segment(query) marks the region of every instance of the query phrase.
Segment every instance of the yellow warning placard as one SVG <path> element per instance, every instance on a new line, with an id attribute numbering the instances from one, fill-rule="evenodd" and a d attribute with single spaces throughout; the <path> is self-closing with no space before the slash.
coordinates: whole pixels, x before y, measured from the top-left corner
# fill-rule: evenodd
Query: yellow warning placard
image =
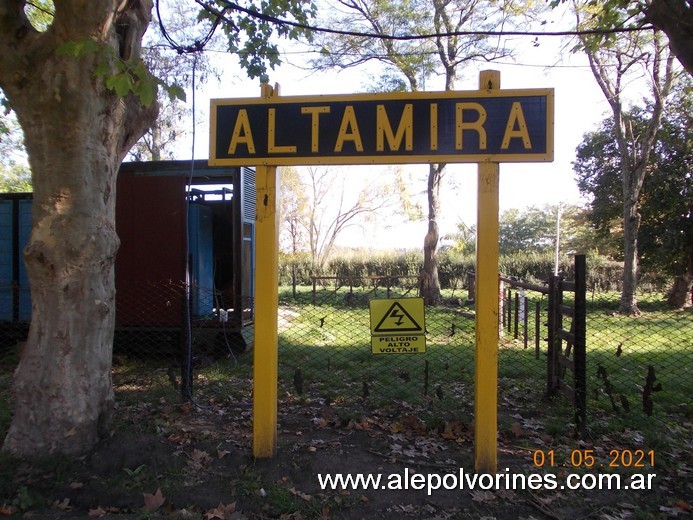
<path id="1" fill-rule="evenodd" d="M 371 335 L 393 335 L 397 334 L 416 335 L 425 335 L 424 310 L 424 303 L 422 298 L 403 298 L 401 299 L 392 299 L 370 300 L 370 317 Z"/>
<path id="2" fill-rule="evenodd" d="M 401 354 L 424 353 L 426 349 L 424 303 L 422 298 L 405 298 L 397 299 L 370 300 L 370 309 L 371 345 L 373 354 Z"/>

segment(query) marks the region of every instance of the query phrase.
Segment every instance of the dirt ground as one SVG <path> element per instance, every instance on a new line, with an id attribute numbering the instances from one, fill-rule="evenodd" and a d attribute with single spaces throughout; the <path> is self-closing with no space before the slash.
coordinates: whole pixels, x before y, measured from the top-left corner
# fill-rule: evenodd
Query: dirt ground
<path id="1" fill-rule="evenodd" d="M 58 457 L 28 462 L 2 458 L 0 516 L 35 518 L 103 518 L 298 519 L 319 518 L 365 519 L 383 518 L 566 519 L 599 518 L 606 520 L 685 517 L 691 514 L 690 446 L 661 455 L 668 461 L 665 467 L 621 469 L 623 479 L 634 473 L 656 473 L 651 491 L 559 489 L 568 473 L 588 474 L 589 469 L 563 466 L 573 450 L 593 449 L 598 463 L 608 462 L 608 451 L 616 447 L 638 447 L 638 437 L 628 432 L 587 442 L 554 438 L 544 432 L 536 420 L 517 416 L 511 431 L 499 435 L 499 471 L 502 479 L 550 472 L 557 477 L 557 489 L 470 489 L 468 479 L 474 479 L 472 426 L 452 419 L 432 428 L 404 409 L 390 417 L 347 418 L 333 407 L 320 402 L 293 405 L 290 397 L 281 402 L 277 455 L 271 459 L 252 458 L 251 408 L 221 401 L 199 406 L 161 401 L 121 406 L 112 436 L 100 444 L 93 453 L 75 460 Z M 321 489 L 317 475 L 327 473 L 382 474 L 381 486 L 400 489 Z M 537 449 L 554 450 L 556 467 L 536 468 L 533 455 Z M 415 489 L 423 478 L 412 475 L 438 475 L 451 489 Z M 460 471 L 466 475 L 462 489 L 459 484 Z"/>

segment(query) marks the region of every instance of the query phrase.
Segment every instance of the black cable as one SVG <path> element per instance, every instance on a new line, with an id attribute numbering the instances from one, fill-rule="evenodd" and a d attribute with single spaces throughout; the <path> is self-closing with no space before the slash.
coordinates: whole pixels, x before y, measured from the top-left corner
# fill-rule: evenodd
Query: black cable
<path id="1" fill-rule="evenodd" d="M 182 372 L 182 382 L 181 386 L 182 396 L 186 401 L 198 406 L 193 397 L 192 387 L 193 371 L 192 365 L 193 361 L 192 312 L 191 306 L 192 302 L 191 286 L 193 282 L 191 274 L 190 255 L 190 244 L 189 213 L 190 197 L 186 196 L 185 207 L 185 232 L 186 242 L 185 265 L 186 280 L 185 289 L 185 348 Z M 190 193 L 194 176 L 195 160 L 195 130 L 196 126 L 195 115 L 195 100 L 197 56 L 196 53 L 193 57 L 191 80 L 192 84 L 192 136 L 190 170 L 188 176 L 186 190 L 188 194 Z"/>
<path id="2" fill-rule="evenodd" d="M 160 9 L 160 0 L 155 0 L 155 5 L 159 28 L 165 40 L 169 43 L 170 47 L 177 51 L 180 54 L 201 52 L 211 39 L 222 20 L 226 21 L 224 14 L 229 8 L 224 8 L 220 13 L 214 9 L 215 19 L 210 29 L 202 39 L 197 39 L 192 43 L 188 45 L 184 45 L 177 42 L 171 37 L 166 28 L 162 19 Z M 199 0 L 195 1 L 200 4 Z"/>
<path id="3" fill-rule="evenodd" d="M 225 0 L 221 0 L 225 5 L 225 10 L 235 10 L 270 23 L 278 25 L 285 25 L 314 32 L 385 40 L 410 41 L 458 36 L 569 36 L 592 35 L 603 35 L 623 33 L 654 29 L 653 25 L 645 25 L 638 27 L 617 27 L 609 29 L 593 29 L 549 32 L 531 31 L 455 31 L 439 33 L 429 33 L 418 35 L 404 35 L 400 36 L 376 33 L 342 30 L 328 28 L 310 25 L 279 18 L 256 11 Z M 194 0 L 210 13 L 216 14 L 215 10 L 200 0 Z M 223 20 L 229 23 L 225 16 Z"/>

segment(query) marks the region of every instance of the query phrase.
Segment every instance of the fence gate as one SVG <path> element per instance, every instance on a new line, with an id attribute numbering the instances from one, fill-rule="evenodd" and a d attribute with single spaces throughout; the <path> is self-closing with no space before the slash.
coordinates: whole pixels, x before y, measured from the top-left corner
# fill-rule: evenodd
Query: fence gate
<path id="1" fill-rule="evenodd" d="M 562 275 L 552 276 L 549 281 L 548 349 L 547 384 L 546 396 L 554 396 L 560 391 L 574 402 L 576 428 L 579 435 L 584 437 L 586 424 L 586 266 L 585 255 L 575 255 L 575 282 L 564 281 Z M 574 293 L 573 305 L 564 304 L 564 295 L 567 291 Z M 570 324 L 565 323 L 569 320 Z"/>

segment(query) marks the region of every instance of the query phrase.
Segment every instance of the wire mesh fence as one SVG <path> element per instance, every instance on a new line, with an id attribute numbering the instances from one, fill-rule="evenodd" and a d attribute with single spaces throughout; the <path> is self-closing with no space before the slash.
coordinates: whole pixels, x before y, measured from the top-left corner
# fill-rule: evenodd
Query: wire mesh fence
<path id="1" fill-rule="evenodd" d="M 666 305 L 664 294 L 656 292 L 645 292 L 638 295 L 640 315 L 629 316 L 618 313 L 620 294 L 616 292 L 602 292 L 593 287 L 586 295 L 586 395 L 588 430 L 595 431 L 620 430 L 624 428 L 640 429 L 648 425 L 655 428 L 665 426 L 674 428 L 687 427 L 693 415 L 693 405 L 690 399 L 693 389 L 693 376 L 690 369 L 693 364 L 693 314 L 690 307 L 685 310 L 673 310 Z M 509 283 L 500 305 L 505 332 L 501 344 L 510 337 L 529 346 L 534 342 L 538 356 L 545 360 L 548 335 L 548 298 L 543 290 L 527 290 Z M 574 297 L 567 293 L 565 303 L 571 305 Z"/>
<path id="2" fill-rule="evenodd" d="M 375 299 L 417 297 L 419 279 L 389 279 L 385 277 L 339 278 L 321 278 L 311 287 L 286 288 L 280 292 L 279 329 L 279 365 L 280 387 L 284 395 L 299 395 L 308 401 L 327 402 L 337 411 L 346 415 L 381 413 L 385 414 L 408 413 L 433 422 L 453 419 L 470 427 L 473 421 L 474 397 L 474 309 L 467 290 L 445 290 L 442 304 L 425 308 L 425 328 L 426 348 L 424 353 L 403 353 L 373 354 L 371 344 L 372 324 L 368 303 Z M 519 400 L 531 402 L 533 407 L 541 407 L 546 363 L 534 347 L 514 338 L 513 333 L 504 332 L 499 352 L 499 374 L 500 398 L 507 406 Z"/>
<path id="3" fill-rule="evenodd" d="M 425 308 L 426 353 L 372 354 L 369 303 L 372 299 L 417 297 L 417 278 L 365 277 L 356 279 L 334 278 L 317 280 L 312 286 L 281 287 L 279 297 L 279 398 L 295 405 L 324 405 L 343 421 L 364 414 L 410 414 L 434 424 L 459 424 L 464 431 L 470 431 L 474 413 L 474 320 L 473 287 L 466 283 L 453 289 L 444 289 L 442 304 Z M 184 401 L 186 383 L 189 397 L 199 402 L 222 399 L 249 407 L 252 396 L 252 372 L 253 360 L 252 300 L 236 302 L 217 291 L 171 283 L 136 287 L 119 291 L 117 324 L 114 342 L 114 384 L 117 397 L 153 401 L 161 395 Z M 587 431 L 650 427 L 687 428 L 693 414 L 691 362 L 693 358 L 693 314 L 690 309 L 678 312 L 665 307 L 663 294 L 640 294 L 640 316 L 618 315 L 619 293 L 593 290 L 587 293 Z M 521 415 L 525 424 L 533 417 L 542 417 L 552 429 L 567 431 L 573 419 L 570 402 L 559 396 L 549 403 L 546 398 L 547 375 L 548 299 L 540 284 L 519 284 L 507 280 L 500 292 L 498 369 L 500 429 L 509 428 Z M 28 326 L 27 322 L 2 322 L 0 363 L 0 400 L 10 403 L 10 382 Z"/>

